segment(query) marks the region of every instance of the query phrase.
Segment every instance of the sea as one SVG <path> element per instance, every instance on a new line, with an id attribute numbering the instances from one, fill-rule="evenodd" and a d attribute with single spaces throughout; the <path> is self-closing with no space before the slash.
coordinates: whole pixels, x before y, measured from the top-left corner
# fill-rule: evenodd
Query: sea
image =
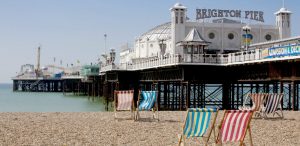
<path id="1" fill-rule="evenodd" d="M 63 93 L 36 92 L 13 92 L 12 84 L 0 84 L 0 112 L 93 112 L 111 110 L 111 102 L 108 106 L 104 98 L 99 97 L 91 98 L 93 97 L 88 98 L 88 96 L 67 95 L 63 95 Z"/>

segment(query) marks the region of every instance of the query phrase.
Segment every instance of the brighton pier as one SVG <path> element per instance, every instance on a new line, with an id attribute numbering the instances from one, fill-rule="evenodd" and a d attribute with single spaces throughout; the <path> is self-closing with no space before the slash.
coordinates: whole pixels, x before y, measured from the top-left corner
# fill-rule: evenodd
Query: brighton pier
<path id="1" fill-rule="evenodd" d="M 244 104 L 244 98 L 249 93 L 285 93 L 281 104 L 284 110 L 299 110 L 300 82 L 300 60 L 299 49 L 300 37 L 292 37 L 290 24 L 291 14 L 285 7 L 275 13 L 276 19 L 275 25 L 253 24 L 246 24 L 226 18 L 214 19 L 208 22 L 187 20 L 186 12 L 187 8 L 181 4 L 177 3 L 170 9 L 171 15 L 171 22 L 164 23 L 153 28 L 136 38 L 133 47 L 123 46 L 120 51 L 120 63 L 115 62 L 116 54 L 115 50 L 103 55 L 103 59 L 98 66 L 87 66 L 76 68 L 63 69 L 64 73 L 61 77 L 45 76 L 43 71 L 37 66 L 35 72 L 33 77 L 25 77 L 24 72 L 14 78 L 14 91 L 38 91 L 47 92 L 55 91 L 67 93 L 82 94 L 94 97 L 105 97 L 108 101 L 113 99 L 114 90 L 125 90 L 134 89 L 135 101 L 138 99 L 138 90 L 158 90 L 158 104 L 159 110 L 185 110 L 191 107 L 217 107 L 221 109 L 235 109 Z M 248 33 L 252 38 L 243 38 Z M 252 105 L 250 101 L 245 105 Z"/>

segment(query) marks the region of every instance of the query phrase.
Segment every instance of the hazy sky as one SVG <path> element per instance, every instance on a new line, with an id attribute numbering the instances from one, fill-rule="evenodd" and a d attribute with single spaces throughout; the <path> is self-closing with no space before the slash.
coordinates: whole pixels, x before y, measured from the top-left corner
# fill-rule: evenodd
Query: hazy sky
<path id="1" fill-rule="evenodd" d="M 188 17 L 195 21 L 196 8 L 207 8 L 253 10 L 259 10 L 264 11 L 265 23 L 275 25 L 275 19 L 274 12 L 278 11 L 282 6 L 282 0 L 0 0 L 0 64 L 1 68 L 0 77 L 0 83 L 8 83 L 12 82 L 10 78 L 15 75 L 19 71 L 22 64 L 36 64 L 36 49 L 40 43 L 42 47 L 41 54 L 41 66 L 49 64 L 52 64 L 55 56 L 57 65 L 61 59 L 64 65 L 74 63 L 79 59 L 81 64 L 89 64 L 96 61 L 99 55 L 105 52 L 104 45 L 104 34 L 108 34 L 107 41 L 107 48 L 113 48 L 118 49 L 122 44 L 129 43 L 133 44 L 133 39 L 157 25 L 170 21 L 170 13 L 169 9 L 178 1 L 188 8 Z M 300 35 L 300 19 L 299 0 L 285 0 L 285 7 L 293 12 L 292 19 L 292 36 Z M 250 21 L 248 23 L 255 23 Z"/>

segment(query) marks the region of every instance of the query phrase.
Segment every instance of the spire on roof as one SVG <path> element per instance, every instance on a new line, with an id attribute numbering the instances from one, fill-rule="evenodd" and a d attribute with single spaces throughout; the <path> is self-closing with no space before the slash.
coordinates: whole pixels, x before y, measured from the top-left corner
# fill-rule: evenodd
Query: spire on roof
<path id="1" fill-rule="evenodd" d="M 283 13 L 291 14 L 293 12 L 289 11 L 286 7 L 285 9 L 285 0 L 282 0 L 282 8 L 278 11 L 273 14 L 277 15 Z"/>

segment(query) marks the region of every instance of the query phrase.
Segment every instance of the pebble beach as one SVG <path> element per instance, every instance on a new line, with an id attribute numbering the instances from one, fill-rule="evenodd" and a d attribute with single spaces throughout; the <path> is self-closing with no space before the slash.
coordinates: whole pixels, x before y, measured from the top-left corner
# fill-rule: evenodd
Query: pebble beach
<path id="1" fill-rule="evenodd" d="M 89 145 L 140 146 L 168 146 L 177 145 L 178 141 L 178 136 L 182 131 L 182 127 L 186 112 L 170 111 L 159 112 L 160 121 L 153 120 L 151 112 L 141 112 L 141 119 L 137 121 L 130 120 L 131 112 L 121 112 L 117 114 L 118 118 L 115 121 L 113 112 L 71 112 L 37 113 L 8 112 L 0 113 L 0 145 L 6 146 L 7 145 L 13 146 L 28 145 Z M 253 118 L 251 122 L 252 137 L 254 145 L 287 145 L 295 146 L 300 145 L 300 112 L 292 111 L 284 111 L 284 119 L 275 118 L 263 119 Z M 193 139 L 188 139 L 185 145 L 200 145 Z M 224 112 L 220 111 L 216 123 L 219 125 Z M 249 136 L 247 133 L 244 144 L 249 145 Z M 213 139 L 213 134 L 209 141 L 209 145 L 215 145 Z M 239 145 L 230 143 L 224 145 Z"/>

